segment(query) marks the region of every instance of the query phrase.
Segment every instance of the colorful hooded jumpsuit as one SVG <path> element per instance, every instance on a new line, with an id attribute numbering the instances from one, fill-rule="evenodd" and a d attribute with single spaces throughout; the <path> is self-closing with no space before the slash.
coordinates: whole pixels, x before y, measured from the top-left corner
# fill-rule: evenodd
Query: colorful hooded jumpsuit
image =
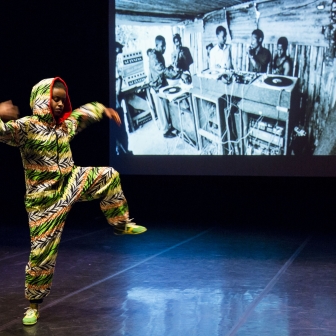
<path id="1" fill-rule="evenodd" d="M 126 223 L 129 219 L 128 206 L 121 187 L 118 172 L 109 167 L 78 167 L 74 165 L 69 143 L 77 133 L 87 126 L 101 119 L 105 108 L 101 103 L 90 103 L 72 111 L 67 87 L 63 80 L 57 77 L 43 80 L 33 87 L 30 99 L 30 105 L 33 111 L 33 115 L 5 123 L 0 118 L 0 141 L 20 148 L 24 169 L 26 185 L 25 206 L 28 213 L 31 242 L 31 251 L 28 263 L 26 267 L 25 297 L 32 302 L 39 302 L 49 294 L 52 282 L 56 259 L 61 236 L 66 218 L 71 208 L 76 201 L 86 201 L 96 199 L 101 199 L 100 206 L 109 224 L 118 225 Z M 67 95 L 62 119 L 56 124 L 50 106 L 53 85 L 56 80 L 61 82 L 65 85 Z"/>

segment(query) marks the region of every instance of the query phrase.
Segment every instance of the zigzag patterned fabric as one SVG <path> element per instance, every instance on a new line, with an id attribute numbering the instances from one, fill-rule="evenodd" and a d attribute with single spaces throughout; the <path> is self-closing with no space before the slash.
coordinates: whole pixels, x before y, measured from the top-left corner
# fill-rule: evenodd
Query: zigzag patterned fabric
<path id="1" fill-rule="evenodd" d="M 101 120 L 105 106 L 96 102 L 85 105 L 71 112 L 71 105 L 68 93 L 64 108 L 64 120 L 60 123 L 56 123 L 50 108 L 50 102 L 53 84 L 57 80 L 66 85 L 62 79 L 57 77 L 43 80 L 33 87 L 30 100 L 33 116 L 26 117 L 5 123 L 0 118 L 0 141 L 20 148 L 24 169 L 26 185 L 25 206 L 28 213 L 31 242 L 31 251 L 26 270 L 25 295 L 28 300 L 40 300 L 48 295 L 51 287 L 57 254 L 62 232 L 66 218 L 73 204 L 78 201 L 87 201 L 95 199 L 101 199 L 100 206 L 109 224 L 116 225 L 125 223 L 129 218 L 129 214 L 127 202 L 122 191 L 118 172 L 109 167 L 78 167 L 74 165 L 69 143 L 77 133 L 92 123 Z"/>

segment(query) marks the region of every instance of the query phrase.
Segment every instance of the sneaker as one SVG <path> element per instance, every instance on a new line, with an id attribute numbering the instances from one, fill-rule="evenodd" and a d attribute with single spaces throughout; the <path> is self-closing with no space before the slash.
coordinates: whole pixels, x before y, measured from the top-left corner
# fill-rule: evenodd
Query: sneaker
<path id="1" fill-rule="evenodd" d="M 144 233 L 148 229 L 143 226 L 138 225 L 132 222 L 129 222 L 121 226 L 115 226 L 114 229 L 114 234 L 117 235 L 131 234 L 132 235 Z"/>
<path id="2" fill-rule="evenodd" d="M 37 319 L 39 318 L 39 312 L 35 309 L 31 308 L 27 308 L 24 318 L 22 319 L 22 323 L 25 325 L 33 325 L 37 323 Z"/>

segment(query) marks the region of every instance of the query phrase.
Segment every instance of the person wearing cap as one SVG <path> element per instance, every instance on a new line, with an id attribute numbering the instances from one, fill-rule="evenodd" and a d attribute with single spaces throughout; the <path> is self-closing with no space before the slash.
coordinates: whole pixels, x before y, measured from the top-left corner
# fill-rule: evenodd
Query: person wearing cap
<path id="1" fill-rule="evenodd" d="M 191 55 L 190 51 L 188 47 L 182 46 L 181 38 L 180 34 L 177 33 L 173 35 L 173 42 L 175 46 L 175 49 L 172 54 L 172 64 L 176 70 L 189 71 L 189 66 L 193 63 L 193 59 Z"/>

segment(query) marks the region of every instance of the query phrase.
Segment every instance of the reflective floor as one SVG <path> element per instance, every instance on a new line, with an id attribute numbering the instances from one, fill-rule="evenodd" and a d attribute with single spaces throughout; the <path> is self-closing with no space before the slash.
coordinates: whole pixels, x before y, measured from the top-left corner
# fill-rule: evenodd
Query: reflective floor
<path id="1" fill-rule="evenodd" d="M 36 326 L 26 327 L 20 323 L 27 303 L 23 296 L 24 270 L 29 251 L 28 229 L 23 225 L 14 227 L 0 223 L 0 335 L 100 335 L 163 336 L 268 335 L 277 336 L 296 335 L 336 335 L 336 246 L 333 235 L 308 234 L 258 230 L 211 228 L 187 225 L 147 223 L 149 231 L 139 236 L 114 236 L 111 227 L 99 220 L 93 224 L 81 226 L 74 222 L 68 222 L 61 242 L 52 291 L 41 307 L 40 318 Z"/>

